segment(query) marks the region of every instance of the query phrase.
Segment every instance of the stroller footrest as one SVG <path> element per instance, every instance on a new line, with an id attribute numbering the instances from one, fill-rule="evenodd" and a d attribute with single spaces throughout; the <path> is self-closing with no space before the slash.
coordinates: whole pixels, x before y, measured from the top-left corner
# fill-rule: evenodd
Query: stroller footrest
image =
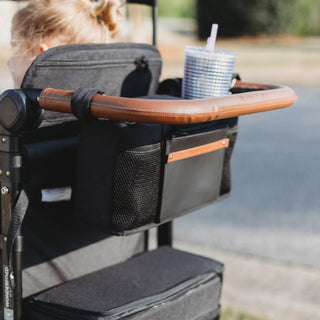
<path id="1" fill-rule="evenodd" d="M 25 314 L 32 320 L 45 319 L 51 320 L 58 319 L 96 320 L 119 319 L 123 318 L 130 319 L 212 319 L 219 314 L 219 302 L 221 292 L 223 265 L 216 261 L 180 251 L 167 247 L 161 247 L 155 250 L 138 255 L 124 262 L 68 282 L 48 290 L 29 299 L 25 305 Z"/>

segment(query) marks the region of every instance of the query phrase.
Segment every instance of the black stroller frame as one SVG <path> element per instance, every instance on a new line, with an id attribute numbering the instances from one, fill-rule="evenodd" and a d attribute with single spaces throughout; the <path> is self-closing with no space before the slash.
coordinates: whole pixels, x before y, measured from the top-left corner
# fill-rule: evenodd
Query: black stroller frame
<path id="1" fill-rule="evenodd" d="M 22 273 L 23 236 L 21 230 L 21 226 L 24 216 L 28 198 L 21 188 L 21 175 L 22 161 L 20 137 L 21 133 L 36 127 L 44 110 L 66 113 L 72 113 L 71 103 L 73 92 L 53 89 L 25 89 L 21 90 L 9 90 L 0 95 L 0 161 L 1 205 L 1 226 L 0 245 L 2 261 L 3 320 L 23 320 Z M 142 123 L 169 124 L 186 124 L 207 122 L 230 118 L 252 113 L 287 107 L 295 101 L 295 93 L 287 87 L 249 83 L 236 80 L 230 96 L 196 101 L 172 100 L 163 100 L 159 97 L 155 100 L 126 98 L 105 96 L 92 92 L 89 100 L 90 114 L 96 118 Z M 166 221 L 158 226 L 158 246 L 173 246 L 172 221 Z M 153 45 L 156 45 L 157 23 L 157 0 L 131 0 L 127 2 L 151 5 L 153 14 Z M 145 251 L 148 251 L 148 227 L 145 231 Z"/>
<path id="2" fill-rule="evenodd" d="M 23 242 L 21 233 L 19 229 L 15 236 L 15 240 L 8 238 L 11 223 L 12 209 L 15 205 L 17 193 L 19 192 L 19 180 L 20 158 L 18 146 L 18 137 L 9 134 L 3 130 L 1 130 L 1 166 L 3 170 L 1 173 L 2 177 L 1 182 L 1 238 L 3 286 L 4 318 L 13 319 L 14 314 L 17 318 L 21 317 L 22 295 L 22 274 L 21 255 L 23 248 Z M 9 241 L 14 241 L 14 244 L 7 242 Z M 12 258 L 12 264 L 9 262 Z"/>

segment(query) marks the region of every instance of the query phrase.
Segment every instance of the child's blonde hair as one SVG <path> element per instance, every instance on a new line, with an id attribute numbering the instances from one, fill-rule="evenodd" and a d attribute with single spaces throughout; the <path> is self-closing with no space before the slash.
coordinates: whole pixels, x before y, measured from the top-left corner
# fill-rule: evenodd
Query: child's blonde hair
<path id="1" fill-rule="evenodd" d="M 20 53 L 26 53 L 30 56 L 33 57 L 39 54 L 39 46 L 46 41 L 53 41 L 59 44 L 76 43 L 84 43 L 91 42 L 96 43 L 107 42 L 116 35 L 122 15 L 121 10 L 122 5 L 121 0 L 53 0 L 29 0 L 28 5 L 17 12 L 12 21 L 12 46 Z"/>

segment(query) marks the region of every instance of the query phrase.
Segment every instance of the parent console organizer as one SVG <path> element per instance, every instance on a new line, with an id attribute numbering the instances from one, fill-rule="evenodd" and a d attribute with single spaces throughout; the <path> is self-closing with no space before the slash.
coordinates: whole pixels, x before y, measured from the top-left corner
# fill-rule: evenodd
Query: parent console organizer
<path id="1" fill-rule="evenodd" d="M 90 112 L 96 119 L 84 122 L 81 130 L 79 148 L 78 178 L 75 205 L 75 216 L 98 227 L 102 230 L 116 234 L 132 233 L 172 219 L 215 200 L 230 190 L 230 160 L 236 136 L 238 116 L 287 107 L 295 102 L 297 96 L 290 87 L 241 82 L 237 81 L 232 92 L 237 94 L 216 98 L 197 100 L 169 100 L 163 97 L 152 101 L 145 98 L 139 99 L 95 95 L 90 102 Z M 172 174 L 167 174 L 169 166 L 176 162 L 177 167 L 188 159 L 166 163 L 167 158 L 173 151 L 168 152 L 169 140 L 174 140 L 177 136 L 187 145 L 180 150 L 175 148 L 174 153 L 186 149 L 197 150 L 206 148 L 219 140 L 229 139 L 229 147 L 209 152 L 218 153 L 224 152 L 223 161 L 221 161 L 222 156 L 213 157 L 212 171 L 222 172 L 222 179 L 215 177 L 209 187 L 201 188 L 203 182 L 193 177 L 209 175 L 208 164 L 187 167 L 181 165 L 177 179 L 173 179 Z M 70 113 L 73 92 L 48 88 L 41 91 L 38 103 L 43 109 Z M 190 137 L 215 131 L 225 129 L 225 134 L 204 142 L 196 138 L 197 143 L 190 146 Z M 170 179 L 181 186 L 180 192 L 173 188 L 176 193 L 166 207 L 166 188 L 170 183 Z M 210 188 L 215 196 L 202 194 L 201 190 Z M 193 192 L 199 193 L 195 202 L 190 198 L 185 198 Z M 178 199 L 183 199 L 187 205 L 182 208 L 178 206 Z M 207 155 L 205 153 L 191 157 L 190 161 Z M 186 183 L 181 179 L 189 176 L 192 172 L 193 176 Z M 185 192 L 189 187 L 190 193 Z M 178 169 L 170 171 L 176 173 Z M 220 190 L 218 194 L 215 190 Z"/>
<path id="2" fill-rule="evenodd" d="M 230 190 L 230 159 L 237 132 L 237 117 L 231 119 L 186 125 L 170 125 L 115 122 L 107 120 L 94 120 L 83 123 L 80 135 L 78 177 L 75 206 L 75 215 L 87 223 L 92 224 L 107 232 L 120 235 L 136 232 L 173 219 L 215 201 Z"/>

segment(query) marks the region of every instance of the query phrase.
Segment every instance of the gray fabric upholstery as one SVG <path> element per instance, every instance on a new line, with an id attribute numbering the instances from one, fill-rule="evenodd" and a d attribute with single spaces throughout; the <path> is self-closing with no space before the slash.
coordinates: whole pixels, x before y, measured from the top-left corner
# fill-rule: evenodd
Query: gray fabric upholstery
<path id="1" fill-rule="evenodd" d="M 41 291 L 106 267 L 123 261 L 129 258 L 136 253 L 143 251 L 144 245 L 144 234 L 139 234 L 129 237 L 111 237 L 85 225 L 78 224 L 73 220 L 71 215 L 72 211 L 69 205 L 60 205 L 56 206 L 51 203 L 30 208 L 32 214 L 27 215 L 23 230 L 25 242 L 25 249 L 23 253 L 23 296 L 26 297 Z"/>
<path id="2" fill-rule="evenodd" d="M 220 299 L 223 265 L 216 261 L 180 251 L 167 247 L 161 247 L 156 250 L 138 255 L 123 263 L 96 272 L 58 286 L 33 297 L 26 309 L 26 313 L 33 319 L 40 314 L 46 314 L 51 319 L 67 318 L 71 320 L 118 319 L 125 317 L 132 319 L 204 319 L 213 318 L 217 313 Z"/>
<path id="3" fill-rule="evenodd" d="M 72 44 L 54 47 L 44 52 L 37 57 L 26 72 L 21 87 L 24 88 L 42 88 L 47 87 L 74 91 L 80 87 L 85 87 L 96 88 L 104 90 L 107 95 L 120 96 L 138 96 L 155 94 L 158 84 L 161 68 L 161 58 L 157 49 L 150 45 L 145 44 L 123 43 L 115 43 L 111 44 Z M 138 60 L 143 57 L 147 61 L 148 65 L 141 74 L 139 72 L 143 69 L 139 69 Z M 134 93 L 128 85 L 141 91 Z"/>

